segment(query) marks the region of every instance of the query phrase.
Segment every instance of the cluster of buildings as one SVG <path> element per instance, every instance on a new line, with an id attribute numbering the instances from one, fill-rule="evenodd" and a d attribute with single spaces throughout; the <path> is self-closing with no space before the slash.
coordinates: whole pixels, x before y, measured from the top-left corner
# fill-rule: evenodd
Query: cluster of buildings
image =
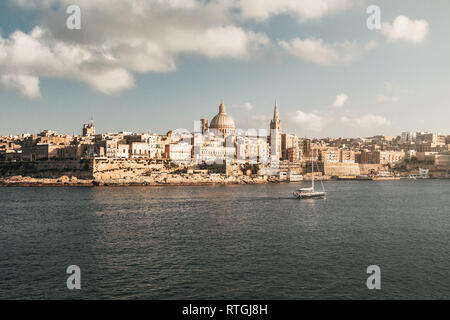
<path id="1" fill-rule="evenodd" d="M 329 138 L 321 140 L 320 143 L 324 145 L 322 152 L 325 162 L 353 162 L 364 164 L 375 164 L 388 165 L 392 167 L 400 163 L 410 163 L 425 164 L 441 166 L 450 166 L 450 135 L 424 132 L 404 132 L 399 136 L 376 136 L 368 138 L 341 139 L 333 139 Z"/>
<path id="2" fill-rule="evenodd" d="M 213 117 L 210 124 L 208 119 L 196 120 L 193 132 L 182 130 L 170 131 L 166 134 L 120 132 L 116 133 L 97 133 L 93 120 L 83 126 L 81 135 L 61 135 L 48 129 L 38 134 L 26 134 L 0 137 L 0 161 L 27 161 L 72 160 L 92 158 L 113 159 L 146 159 L 158 161 L 169 161 L 177 164 L 200 163 L 204 164 L 221 163 L 277 164 L 290 163 L 300 163 L 308 161 L 313 157 L 320 163 L 337 165 L 354 163 L 387 165 L 392 167 L 400 163 L 413 162 L 446 166 L 450 166 L 450 135 L 420 132 L 404 132 L 399 136 L 378 136 L 367 138 L 338 139 L 328 138 L 311 140 L 283 132 L 276 102 L 273 117 L 267 129 L 245 131 L 237 129 L 231 116 L 227 114 L 225 105 L 222 101 L 217 115 Z"/>

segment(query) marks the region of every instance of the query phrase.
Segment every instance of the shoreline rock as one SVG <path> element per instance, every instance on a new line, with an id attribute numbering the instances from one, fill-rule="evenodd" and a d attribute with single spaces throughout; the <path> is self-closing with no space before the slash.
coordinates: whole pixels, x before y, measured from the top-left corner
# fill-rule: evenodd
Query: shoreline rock
<path id="1" fill-rule="evenodd" d="M 188 176 L 178 175 L 156 175 L 154 176 L 148 176 L 126 177 L 115 179 L 81 179 L 74 177 L 63 176 L 52 178 L 42 178 L 15 176 L 6 178 L 0 178 L 0 186 L 5 187 L 10 187 L 19 186 L 17 187 L 50 186 L 92 187 L 101 186 L 109 187 L 120 186 L 184 186 L 207 185 L 229 185 L 259 184 L 275 182 L 274 180 L 259 176 L 233 176 L 217 175 L 213 176 L 207 175 Z"/>
<path id="2" fill-rule="evenodd" d="M 82 179 L 75 177 L 64 176 L 49 178 L 41 178 L 16 176 L 0 178 L 0 187 L 107 187 L 130 186 L 188 186 L 221 185 L 251 185 L 290 182 L 273 176 L 258 176 L 254 175 L 250 176 L 200 175 L 165 174 L 161 175 L 156 175 L 131 177 L 131 176 L 113 179 Z M 432 177 L 432 179 L 449 179 L 449 177 L 443 176 L 441 177 Z M 304 182 L 310 181 L 305 179 Z M 323 179 L 326 180 L 334 180 L 332 179 Z"/>

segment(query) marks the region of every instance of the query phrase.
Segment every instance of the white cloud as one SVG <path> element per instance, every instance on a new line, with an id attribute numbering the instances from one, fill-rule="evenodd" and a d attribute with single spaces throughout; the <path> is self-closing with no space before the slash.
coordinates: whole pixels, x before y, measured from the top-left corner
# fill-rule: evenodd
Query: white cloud
<path id="1" fill-rule="evenodd" d="M 233 105 L 234 107 L 244 109 L 249 111 L 254 109 L 254 106 L 249 102 L 245 102 L 247 103 L 237 105 Z"/>
<path id="2" fill-rule="evenodd" d="M 340 119 L 340 121 L 347 124 L 351 122 L 351 119 L 349 117 L 345 116 L 341 116 Z"/>
<path id="3" fill-rule="evenodd" d="M 18 31 L 11 34 L 9 38 L 0 40 L 1 51 L 5 52 L 0 59 L 0 70 L 4 75 L 2 81 L 5 87 L 18 89 L 25 95 L 31 98 L 39 98 L 39 77 L 73 78 L 89 84 L 95 89 L 104 93 L 114 93 L 133 86 L 134 80 L 131 74 L 121 66 L 106 61 L 99 50 L 95 48 L 89 48 L 76 44 L 70 44 L 53 39 L 49 33 L 39 27 L 35 27 L 29 34 Z M 11 74 L 18 74 L 14 77 L 7 76 Z"/>
<path id="4" fill-rule="evenodd" d="M 5 39 L 0 36 L 0 74 L 22 74 L 39 78 L 43 77 L 72 78 L 86 83 L 96 90 L 106 94 L 118 92 L 133 87 L 135 83 L 133 73 L 158 72 L 169 72 L 177 69 L 177 59 L 180 54 L 195 54 L 214 59 L 247 59 L 260 48 L 267 45 L 270 41 L 266 34 L 244 29 L 233 24 L 232 14 L 233 4 L 222 0 L 204 2 L 195 0 L 134 0 L 130 1 L 108 0 L 80 0 L 76 2 L 82 9 L 81 30 L 73 31 L 61 26 L 61 16 L 66 17 L 65 9 L 73 0 L 57 0 L 37 1 L 11 0 L 24 9 L 33 10 L 39 17 L 39 26 L 29 33 L 17 31 Z"/>
<path id="5" fill-rule="evenodd" d="M 95 89 L 105 94 L 111 94 L 121 90 L 130 88 L 134 86 L 134 78 L 127 70 L 119 68 L 115 69 L 109 69 L 101 70 L 94 77 L 90 74 L 84 75 L 79 79 L 89 84 Z"/>
<path id="6" fill-rule="evenodd" d="M 358 127 L 366 129 L 375 128 L 386 125 L 390 123 L 385 117 L 369 113 L 361 116 L 352 116 L 344 115 L 338 118 L 330 114 L 326 115 L 326 114 L 321 115 L 321 114 L 317 112 L 312 112 L 310 113 L 297 110 L 293 118 L 293 119 L 297 124 L 301 124 L 306 127 L 310 130 L 318 132 L 323 129 L 326 125 L 333 126 L 337 126 L 339 123 L 345 125 L 352 127 Z"/>
<path id="7" fill-rule="evenodd" d="M 244 19 L 266 20 L 272 16 L 282 14 L 289 14 L 294 16 L 301 22 L 309 20 L 319 19 L 326 15 L 342 11 L 352 6 L 355 0 L 236 0 L 232 1 L 226 0 L 211 0 L 209 5 L 225 8 L 231 11 L 239 11 L 239 15 Z M 193 0 L 168 0 L 164 1 L 158 0 L 153 1 L 147 0 L 131 0 L 127 1 L 119 0 L 77 0 L 76 3 L 84 9 L 89 9 L 94 6 L 101 5 L 108 11 L 108 5 L 114 6 L 120 2 L 129 2 L 134 13 L 140 13 L 143 15 L 149 8 L 158 9 L 158 4 L 164 3 L 164 6 L 188 10 L 199 7 L 199 1 Z M 25 8 L 45 8 L 53 7 L 60 3 L 65 5 L 73 3 L 73 0 L 10 0 Z"/>
<path id="8" fill-rule="evenodd" d="M 290 41 L 279 40 L 278 44 L 290 54 L 306 62 L 312 62 L 321 65 L 329 65 L 351 61 L 359 54 L 360 49 L 355 43 L 346 41 L 332 44 L 327 44 L 321 39 L 305 39 L 295 38 Z"/>
<path id="9" fill-rule="evenodd" d="M 250 115 L 236 114 L 231 114 L 238 128 L 244 129 L 246 130 L 251 128 L 259 130 L 268 130 L 268 127 L 271 119 L 272 118 L 267 115 L 263 114 L 256 114 L 252 112 Z"/>
<path id="10" fill-rule="evenodd" d="M 302 125 L 305 128 L 312 131 L 317 132 L 321 131 L 325 125 L 326 119 L 319 115 L 312 112 L 311 113 L 300 111 L 302 110 L 297 110 L 293 116 L 292 119 L 294 123 Z"/>
<path id="11" fill-rule="evenodd" d="M 347 116 L 341 116 L 339 119 L 341 123 L 347 125 L 355 127 L 358 127 L 366 129 L 371 128 L 376 128 L 380 126 L 388 125 L 390 123 L 385 117 L 369 113 L 361 116 L 355 116 L 351 117 Z"/>
<path id="12" fill-rule="evenodd" d="M 304 135 L 309 136 L 312 134 L 316 134 L 320 136 L 334 132 L 334 135 L 342 135 L 344 132 L 350 136 L 360 136 L 366 134 L 374 134 L 381 129 L 379 127 L 384 127 L 390 124 L 389 120 L 383 116 L 370 113 L 364 114 L 350 114 L 337 111 L 341 109 L 329 109 L 325 111 L 315 110 L 309 112 L 300 110 L 286 116 L 281 115 L 282 122 L 284 118 L 283 126 L 286 128 L 288 127 L 299 135 Z"/>
<path id="13" fill-rule="evenodd" d="M 388 23 L 383 23 L 381 31 L 384 35 L 393 40 L 403 40 L 408 41 L 414 43 L 418 43 L 422 42 L 425 38 L 429 31 L 429 23 L 425 20 L 413 20 L 403 15 L 397 17 L 392 24 Z"/>
<path id="14" fill-rule="evenodd" d="M 33 76 L 21 74 L 3 74 L 0 78 L 0 88 L 9 89 L 18 89 L 24 96 L 32 99 L 41 97 L 39 86 L 39 79 Z"/>
<path id="15" fill-rule="evenodd" d="M 301 22 L 309 20 L 319 19 L 325 15 L 332 13 L 341 11 L 351 6 L 354 1 L 350 0 L 239 0 L 237 4 L 241 11 L 242 16 L 247 19 L 265 20 L 274 15 L 285 14 L 290 14 L 297 18 Z"/>
<path id="16" fill-rule="evenodd" d="M 196 35 L 188 35 L 192 39 L 178 48 L 182 51 L 192 52 L 205 55 L 211 58 L 220 58 L 224 57 L 235 58 L 248 58 L 249 52 L 249 46 L 253 45 L 257 46 L 262 45 L 267 45 L 269 42 L 269 38 L 264 34 L 247 31 L 235 26 L 227 26 L 225 27 L 218 27 L 210 28 L 204 32 Z"/>
<path id="17" fill-rule="evenodd" d="M 271 119 L 269 116 L 263 115 L 253 114 L 250 118 L 251 123 L 247 126 L 250 128 L 267 128 L 269 123 Z"/>
<path id="18" fill-rule="evenodd" d="M 378 47 L 379 45 L 379 43 L 375 41 L 371 40 L 366 44 L 364 46 L 364 50 L 368 51 Z"/>
<path id="19" fill-rule="evenodd" d="M 343 107 L 347 101 L 349 97 L 346 95 L 342 93 L 343 94 L 338 94 L 335 98 L 335 99 L 331 106 L 334 107 Z"/>
<path id="20" fill-rule="evenodd" d="M 378 101 L 381 102 L 391 102 L 395 103 L 400 101 L 400 99 L 399 97 L 391 96 L 387 96 L 382 94 L 378 96 Z"/>

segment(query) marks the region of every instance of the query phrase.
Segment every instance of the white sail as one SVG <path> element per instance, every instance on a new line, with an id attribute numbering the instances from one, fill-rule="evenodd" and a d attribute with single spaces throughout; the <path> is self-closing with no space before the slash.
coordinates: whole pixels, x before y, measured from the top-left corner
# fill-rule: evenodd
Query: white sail
<path id="1" fill-rule="evenodd" d="M 317 192 L 315 191 L 314 176 L 314 146 L 312 143 L 312 147 L 311 154 L 312 152 L 311 166 L 312 180 L 311 178 L 312 183 L 310 188 L 303 188 L 299 189 L 293 193 L 296 198 L 301 199 L 326 198 L 325 197 L 326 195 L 322 180 L 321 180 L 323 192 Z"/>

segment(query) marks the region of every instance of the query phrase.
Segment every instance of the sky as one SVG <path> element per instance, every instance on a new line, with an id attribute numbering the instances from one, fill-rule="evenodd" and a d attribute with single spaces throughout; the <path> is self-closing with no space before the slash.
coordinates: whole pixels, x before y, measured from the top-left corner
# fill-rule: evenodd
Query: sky
<path id="1" fill-rule="evenodd" d="M 301 0 L 4 0 L 0 4 L 0 135 L 35 133 L 47 129 L 70 134 L 79 134 L 82 127 L 93 115 L 98 133 L 123 131 L 164 133 L 179 128 L 193 130 L 194 121 L 203 118 L 213 119 L 222 98 L 238 128 L 268 128 L 276 99 L 284 131 L 307 137 L 355 137 L 381 134 L 398 135 L 403 131 L 428 131 L 449 134 L 450 102 L 450 17 L 450 1 L 434 0 L 432 7 L 428 1 Z M 73 11 L 67 13 L 67 8 L 75 3 L 80 9 L 80 29 L 68 29 L 67 20 L 73 21 Z M 366 9 L 375 4 L 380 10 L 380 27 L 369 29 L 367 23 L 376 21 Z"/>

